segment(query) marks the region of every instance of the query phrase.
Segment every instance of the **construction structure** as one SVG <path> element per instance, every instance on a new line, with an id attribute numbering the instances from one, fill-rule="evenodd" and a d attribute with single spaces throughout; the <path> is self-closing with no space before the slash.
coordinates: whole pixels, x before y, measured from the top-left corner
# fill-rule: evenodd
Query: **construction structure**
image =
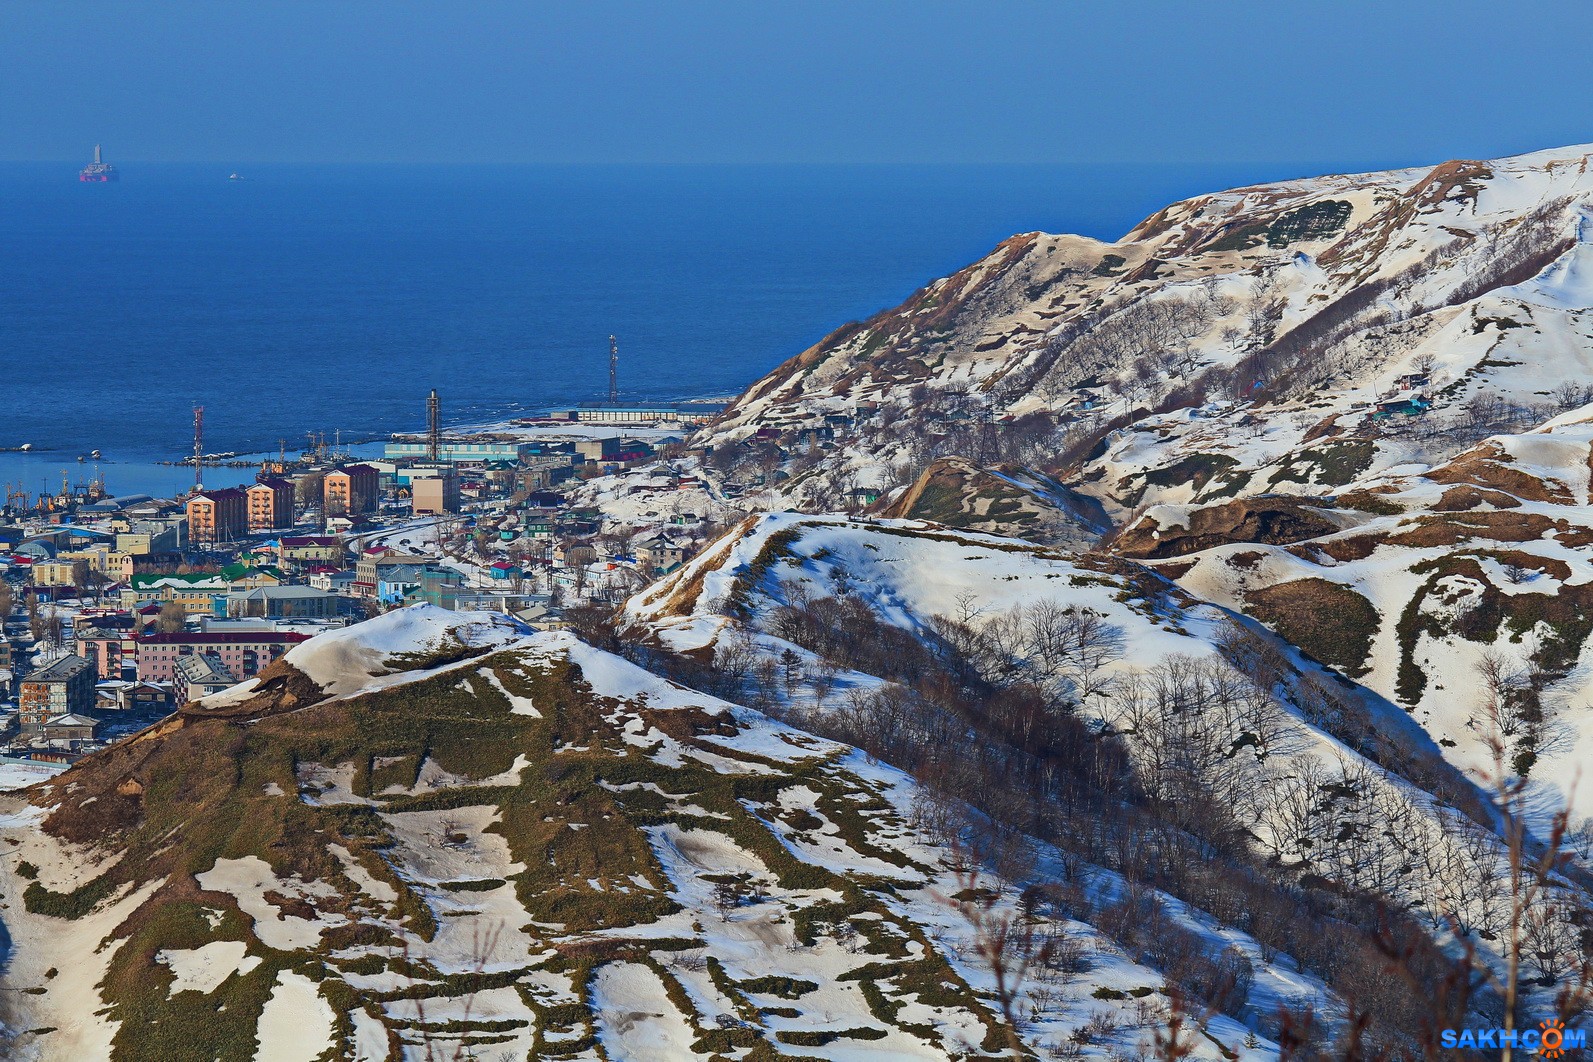
<path id="1" fill-rule="evenodd" d="M 434 458 L 429 440 L 398 437 L 384 445 L 384 460 L 400 462 L 407 464 L 423 460 L 430 464 L 483 464 L 491 462 L 521 463 L 535 452 L 535 445 L 519 439 L 488 435 L 460 436 L 437 441 Z"/>
<path id="2" fill-rule="evenodd" d="M 617 337 L 611 334 L 609 338 L 610 344 L 609 375 L 609 385 L 608 402 L 610 406 L 618 406 L 618 392 L 617 369 L 618 360 Z"/>
<path id="3" fill-rule="evenodd" d="M 567 407 L 548 411 L 547 420 L 618 426 L 684 428 L 711 423 L 726 408 L 721 404 L 699 403 L 665 404 L 646 406 L 622 407 L 616 404 Z"/>

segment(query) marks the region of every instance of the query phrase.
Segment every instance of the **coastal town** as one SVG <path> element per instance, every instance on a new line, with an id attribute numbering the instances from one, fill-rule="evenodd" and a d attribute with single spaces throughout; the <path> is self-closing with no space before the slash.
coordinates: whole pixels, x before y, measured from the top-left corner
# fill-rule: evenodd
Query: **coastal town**
<path id="1" fill-rule="evenodd" d="M 638 588 L 679 567 L 738 515 L 722 499 L 739 488 L 707 482 L 688 435 L 720 410 L 712 405 L 585 406 L 465 432 L 443 430 L 436 391 L 428 400 L 426 432 L 392 437 L 377 456 L 358 457 L 322 443 L 300 453 L 263 456 L 253 482 L 221 488 L 205 487 L 206 456 L 195 450 L 195 486 L 180 496 L 114 495 L 101 485 L 37 497 L 9 496 L 0 521 L 0 788 L 29 784 L 135 732 L 181 705 L 252 678 L 295 645 L 319 633 L 422 601 L 450 610 L 502 612 L 543 631 L 568 626 L 572 610 L 613 607 Z M 591 500 L 594 481 L 630 499 L 615 520 Z"/>
<path id="2" fill-rule="evenodd" d="M 0 1062 L 1577 1062 L 1593 1033 L 1593 141 L 1576 84 L 1587 5 L 975 4 L 241 4 L 14 1 L 0 41 L 0 621 Z"/>

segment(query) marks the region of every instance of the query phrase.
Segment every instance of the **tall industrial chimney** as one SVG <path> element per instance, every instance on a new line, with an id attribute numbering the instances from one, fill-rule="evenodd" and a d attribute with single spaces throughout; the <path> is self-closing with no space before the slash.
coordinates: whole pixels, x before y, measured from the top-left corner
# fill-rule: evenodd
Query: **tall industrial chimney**
<path id="1" fill-rule="evenodd" d="M 427 446 L 428 460 L 434 464 L 439 460 L 440 446 L 440 399 L 437 391 L 434 387 L 430 393 L 427 404 L 428 416 L 428 441 Z"/>
<path id="2" fill-rule="evenodd" d="M 609 383 L 609 405 L 618 407 L 618 393 L 617 366 L 618 362 L 617 337 L 611 334 L 610 338 Z"/>

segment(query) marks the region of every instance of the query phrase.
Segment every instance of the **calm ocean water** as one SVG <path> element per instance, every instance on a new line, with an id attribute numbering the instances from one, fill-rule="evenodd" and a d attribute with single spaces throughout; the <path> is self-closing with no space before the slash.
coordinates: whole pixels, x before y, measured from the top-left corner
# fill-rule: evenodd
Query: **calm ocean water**
<path id="1" fill-rule="evenodd" d="M 95 447 L 105 452 L 102 469 L 113 492 L 175 490 L 192 474 L 148 464 L 190 449 L 192 405 L 204 405 L 207 451 L 301 446 L 309 430 L 363 438 L 421 426 L 427 389 L 439 388 L 448 422 L 478 421 L 601 396 L 606 390 L 608 334 L 621 338 L 621 391 L 628 400 L 657 400 L 733 393 L 840 324 L 895 304 L 921 284 L 965 265 L 1014 232 L 1042 229 L 1114 238 L 1170 200 L 1214 188 L 1297 174 L 1253 167 L 1094 169 L 982 167 L 504 167 L 252 167 L 232 182 L 223 166 L 123 164 L 120 184 L 82 186 L 65 164 L 0 164 L 0 447 L 32 443 L 51 452 L 27 457 L 0 453 L 0 481 L 33 490 L 85 472 L 74 457 Z"/>

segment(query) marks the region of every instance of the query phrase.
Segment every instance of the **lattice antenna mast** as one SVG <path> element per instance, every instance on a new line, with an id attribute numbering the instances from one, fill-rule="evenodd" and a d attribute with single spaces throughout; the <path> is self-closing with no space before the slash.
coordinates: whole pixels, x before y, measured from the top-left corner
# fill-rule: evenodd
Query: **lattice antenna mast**
<path id="1" fill-rule="evenodd" d="M 427 447 L 428 461 L 434 464 L 439 460 L 440 448 L 440 399 L 435 388 L 430 393 L 427 404 L 428 426 Z"/>
<path id="2" fill-rule="evenodd" d="M 618 406 L 618 381 L 617 372 L 618 360 L 617 337 L 613 335 L 609 336 L 610 343 L 609 374 L 609 405 Z"/>
<path id="3" fill-rule="evenodd" d="M 203 407 L 195 405 L 194 410 L 194 450 L 193 454 L 194 468 L 194 492 L 197 493 L 202 490 L 203 440 Z"/>

